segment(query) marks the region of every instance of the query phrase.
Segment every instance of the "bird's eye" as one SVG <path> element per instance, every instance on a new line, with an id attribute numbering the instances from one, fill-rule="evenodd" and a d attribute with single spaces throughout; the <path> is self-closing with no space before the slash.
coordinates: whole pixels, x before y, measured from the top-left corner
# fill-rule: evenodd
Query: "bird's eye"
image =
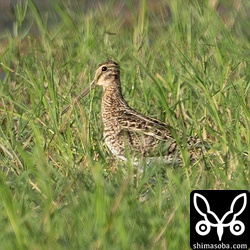
<path id="1" fill-rule="evenodd" d="M 103 66 L 102 69 L 102 71 L 107 71 L 107 67 L 105 66 Z"/>

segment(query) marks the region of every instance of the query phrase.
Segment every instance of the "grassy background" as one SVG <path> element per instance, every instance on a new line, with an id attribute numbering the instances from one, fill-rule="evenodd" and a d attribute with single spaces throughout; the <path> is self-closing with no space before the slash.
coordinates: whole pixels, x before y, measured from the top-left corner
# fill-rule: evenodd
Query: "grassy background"
<path id="1" fill-rule="evenodd" d="M 0 137 L 0 249 L 189 249 L 189 194 L 194 189 L 250 189 L 249 157 L 244 154 L 250 150 L 250 58 L 250 25 L 249 18 L 250 6 L 249 1 L 212 1 L 160 0 L 157 4 L 145 1 L 128 1 L 123 5 L 116 1 L 108 1 L 84 13 L 76 1 L 54 1 L 46 12 L 40 12 L 31 0 L 15 6 L 13 30 L 1 33 Z M 165 121 L 189 135 L 194 133 L 211 142 L 214 153 L 195 165 L 176 168 L 166 167 L 166 178 L 162 179 L 158 172 L 159 166 L 155 166 L 134 182 L 132 165 L 118 162 L 111 156 L 102 139 L 102 127 L 100 115 L 100 102 L 101 90 L 97 89 L 82 101 L 70 114 L 60 117 L 61 110 L 92 80 L 96 66 L 108 58 L 116 60 L 122 67 L 122 87 L 125 97 L 131 105 L 143 113 Z M 140 196 L 149 186 L 149 192 L 144 202 L 140 202 Z M 150 177 L 155 174 L 156 181 L 154 187 L 150 187 Z"/>

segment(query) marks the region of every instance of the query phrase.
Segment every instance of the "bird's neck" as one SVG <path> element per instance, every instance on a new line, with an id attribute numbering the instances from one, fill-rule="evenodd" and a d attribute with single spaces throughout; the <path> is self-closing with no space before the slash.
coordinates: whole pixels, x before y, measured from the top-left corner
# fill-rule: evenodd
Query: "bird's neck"
<path id="1" fill-rule="evenodd" d="M 128 107 L 128 105 L 126 101 L 124 99 L 121 90 L 120 82 L 119 81 L 115 81 L 108 85 L 103 88 L 102 101 L 102 114 L 103 118 L 109 116 L 115 116 L 119 114 L 124 108 Z"/>

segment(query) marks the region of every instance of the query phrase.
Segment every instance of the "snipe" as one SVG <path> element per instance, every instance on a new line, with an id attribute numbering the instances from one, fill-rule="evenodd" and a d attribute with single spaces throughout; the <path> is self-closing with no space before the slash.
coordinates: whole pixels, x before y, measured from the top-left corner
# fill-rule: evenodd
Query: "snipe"
<path id="1" fill-rule="evenodd" d="M 106 144 L 112 153 L 119 158 L 126 161 L 129 153 L 133 158 L 146 157 L 160 157 L 164 158 L 164 162 L 171 163 L 177 163 L 181 162 L 181 156 L 180 149 L 186 147 L 189 154 L 190 161 L 194 161 L 202 151 L 203 145 L 201 141 L 195 137 L 179 138 L 180 143 L 177 143 L 173 136 L 174 129 L 169 125 L 158 120 L 142 115 L 130 107 L 124 99 L 121 91 L 120 74 L 120 70 L 119 65 L 115 62 L 111 60 L 100 64 L 95 73 L 94 79 L 90 86 L 83 91 L 74 101 L 72 105 L 73 105 L 83 97 L 92 89 L 99 85 L 103 87 L 103 90 L 101 106 L 101 111 L 104 128 L 103 136 Z M 62 115 L 70 109 L 70 105 L 63 110 Z"/>

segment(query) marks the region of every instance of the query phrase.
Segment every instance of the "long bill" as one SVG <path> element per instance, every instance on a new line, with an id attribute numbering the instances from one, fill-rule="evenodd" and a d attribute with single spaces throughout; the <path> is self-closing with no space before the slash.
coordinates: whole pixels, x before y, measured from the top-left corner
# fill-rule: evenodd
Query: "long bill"
<path id="1" fill-rule="evenodd" d="M 77 103 L 86 95 L 93 89 L 95 88 L 95 82 L 93 81 L 90 86 L 89 86 L 85 89 L 74 99 L 72 103 L 66 106 L 61 113 L 61 116 L 65 114 L 70 108 L 71 107 L 72 107 Z"/>

